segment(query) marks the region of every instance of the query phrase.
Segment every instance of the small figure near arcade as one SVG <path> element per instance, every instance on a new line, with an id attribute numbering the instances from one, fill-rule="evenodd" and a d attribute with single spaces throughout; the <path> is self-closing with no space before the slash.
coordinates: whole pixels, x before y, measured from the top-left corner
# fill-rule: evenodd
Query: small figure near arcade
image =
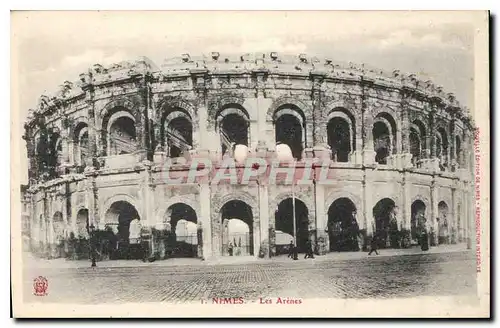
<path id="1" fill-rule="evenodd" d="M 377 252 L 378 246 L 378 238 L 377 234 L 374 234 L 372 238 L 370 248 L 371 248 L 369 253 L 367 254 L 370 255 L 373 253 L 371 252 L 375 252 L 376 255 L 379 255 L 378 250 Z"/>
<path id="2" fill-rule="evenodd" d="M 306 245 L 306 249 L 305 254 L 306 252 L 304 259 L 310 258 L 314 258 L 314 255 L 311 241 L 309 240 L 307 240 Z"/>

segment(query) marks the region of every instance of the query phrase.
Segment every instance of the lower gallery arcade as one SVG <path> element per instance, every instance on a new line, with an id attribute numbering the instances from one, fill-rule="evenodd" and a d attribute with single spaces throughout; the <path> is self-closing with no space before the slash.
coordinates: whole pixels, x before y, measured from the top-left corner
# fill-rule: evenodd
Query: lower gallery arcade
<path id="1" fill-rule="evenodd" d="M 428 233 L 431 246 L 468 242 L 471 227 L 467 223 L 472 216 L 472 207 L 466 200 L 471 199 L 470 191 L 457 179 L 420 173 L 367 170 L 356 180 L 360 172 L 347 172 L 331 185 L 315 184 L 294 186 L 294 193 L 290 185 L 211 185 L 207 184 L 177 185 L 154 184 L 156 174 L 146 169 L 115 181 L 113 175 L 86 176 L 83 180 L 67 182 L 62 193 L 60 185 L 37 191 L 30 204 L 35 221 L 31 223 L 32 247 L 50 257 L 63 257 L 72 246 L 69 240 L 80 240 L 79 248 L 87 248 L 90 228 L 100 236 L 97 248 L 101 259 L 113 259 L 190 257 L 205 258 L 224 256 L 249 256 L 268 257 L 286 253 L 295 233 L 298 250 L 303 253 L 307 240 L 311 241 L 316 254 L 322 255 L 329 252 L 356 251 L 366 250 L 373 236 L 377 236 L 381 248 L 403 248 L 418 244 L 423 230 Z"/>

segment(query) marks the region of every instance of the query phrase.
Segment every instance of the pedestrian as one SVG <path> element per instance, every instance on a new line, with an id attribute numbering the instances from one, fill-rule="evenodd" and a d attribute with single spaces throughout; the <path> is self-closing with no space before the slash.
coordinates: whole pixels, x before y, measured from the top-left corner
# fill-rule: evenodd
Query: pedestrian
<path id="1" fill-rule="evenodd" d="M 422 233 L 420 238 L 420 242 L 421 250 L 424 251 L 428 251 L 429 249 L 429 238 L 426 230 L 424 229 Z"/>
<path id="2" fill-rule="evenodd" d="M 294 245 L 293 241 L 290 241 L 288 253 L 288 258 L 293 258 L 294 250 Z"/>
<path id="3" fill-rule="evenodd" d="M 231 242 L 230 242 L 228 246 L 228 251 L 230 256 L 233 256 L 233 246 Z"/>
<path id="4" fill-rule="evenodd" d="M 306 245 L 306 253 L 304 259 L 309 258 L 314 258 L 314 252 L 313 254 L 312 244 L 310 240 L 307 240 Z"/>
<path id="5" fill-rule="evenodd" d="M 378 240 L 377 235 L 374 235 L 371 241 L 371 248 L 369 253 L 367 254 L 370 255 L 373 253 L 371 252 L 375 252 L 376 255 L 379 255 L 377 251 L 378 245 Z"/>

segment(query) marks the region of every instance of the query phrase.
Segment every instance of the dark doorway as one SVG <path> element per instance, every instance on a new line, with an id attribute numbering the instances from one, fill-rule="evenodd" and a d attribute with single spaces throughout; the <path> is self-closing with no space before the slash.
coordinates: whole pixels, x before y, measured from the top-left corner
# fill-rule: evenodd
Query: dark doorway
<path id="1" fill-rule="evenodd" d="M 293 115 L 289 114 L 284 114 L 279 116 L 275 122 L 275 133 L 276 143 L 280 143 L 285 144 L 289 146 L 292 152 L 293 157 L 299 160 L 302 158 L 303 147 L 303 128 L 298 118 Z"/>
<path id="2" fill-rule="evenodd" d="M 351 139 L 350 132 L 349 124 L 344 118 L 338 117 L 333 117 L 329 122 L 327 126 L 328 143 L 331 148 L 332 154 L 332 159 L 337 162 L 348 162 L 349 158 L 349 153 L 351 152 L 350 137 Z"/>
<path id="3" fill-rule="evenodd" d="M 387 158 L 390 154 L 391 144 L 390 137 L 390 133 L 388 127 L 384 123 L 379 121 L 374 123 L 372 134 L 373 132 L 373 136 L 374 148 L 376 155 L 375 161 L 380 164 L 387 164 Z"/>
<path id="4" fill-rule="evenodd" d="M 238 114 L 233 113 L 225 116 L 222 120 L 220 126 L 222 153 L 224 154 L 228 151 L 233 151 L 229 146 L 239 144 L 248 146 L 248 123 L 245 118 Z"/>
<path id="5" fill-rule="evenodd" d="M 309 237 L 309 225 L 308 210 L 305 204 L 300 200 L 296 198 L 295 203 L 296 231 L 296 236 L 298 251 L 303 253 L 306 249 L 306 244 Z M 290 235 L 293 237 L 293 202 L 292 198 L 287 198 L 278 205 L 278 209 L 275 213 L 275 228 L 277 232 L 280 231 Z"/>
<path id="6" fill-rule="evenodd" d="M 421 200 L 417 200 L 412 203 L 411 209 L 411 237 L 413 242 L 418 242 L 422 229 L 424 229 L 426 220 L 425 216 L 426 206 Z"/>
<path id="7" fill-rule="evenodd" d="M 384 198 L 375 205 L 373 209 L 373 216 L 375 219 L 375 233 L 379 241 L 379 247 L 384 248 L 391 247 L 390 242 L 391 232 L 397 232 L 397 222 L 395 219 L 394 213 L 395 205 L 394 201 L 388 198 Z M 394 230 L 394 222 L 396 226 Z"/>
<path id="8" fill-rule="evenodd" d="M 330 242 L 330 251 L 360 251 L 360 233 L 358 224 L 355 217 L 356 208 L 353 202 L 347 198 L 339 198 L 330 205 L 328 212 L 328 230 Z"/>

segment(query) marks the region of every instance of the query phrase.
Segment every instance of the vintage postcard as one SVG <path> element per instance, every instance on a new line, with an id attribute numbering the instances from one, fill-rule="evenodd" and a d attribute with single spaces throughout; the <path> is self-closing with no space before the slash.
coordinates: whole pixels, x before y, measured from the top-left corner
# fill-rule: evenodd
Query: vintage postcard
<path id="1" fill-rule="evenodd" d="M 16 318 L 67 317 L 412 317 L 490 317 L 489 16 L 487 11 L 357 12 L 328 11 L 218 12 L 12 11 L 12 171 L 11 256 L 13 311 Z"/>

